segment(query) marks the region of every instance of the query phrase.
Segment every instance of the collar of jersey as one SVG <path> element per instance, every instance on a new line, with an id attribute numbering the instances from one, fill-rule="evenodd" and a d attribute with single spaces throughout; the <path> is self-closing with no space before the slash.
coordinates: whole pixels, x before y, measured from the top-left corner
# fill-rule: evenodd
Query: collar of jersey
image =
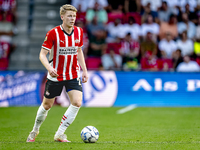
<path id="1" fill-rule="evenodd" d="M 74 28 L 73 28 L 71 33 L 69 35 L 63 28 L 61 24 L 60 26 L 61 30 L 66 34 L 69 36 L 71 36 L 73 34 L 74 30 Z"/>

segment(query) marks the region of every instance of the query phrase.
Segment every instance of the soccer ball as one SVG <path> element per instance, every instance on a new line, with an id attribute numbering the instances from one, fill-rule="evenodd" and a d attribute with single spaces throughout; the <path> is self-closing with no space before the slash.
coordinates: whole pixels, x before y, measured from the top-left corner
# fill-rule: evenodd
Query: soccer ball
<path id="1" fill-rule="evenodd" d="M 87 126 L 83 128 L 81 132 L 81 139 L 86 143 L 94 143 L 98 140 L 99 136 L 99 133 L 97 129 L 93 126 Z"/>

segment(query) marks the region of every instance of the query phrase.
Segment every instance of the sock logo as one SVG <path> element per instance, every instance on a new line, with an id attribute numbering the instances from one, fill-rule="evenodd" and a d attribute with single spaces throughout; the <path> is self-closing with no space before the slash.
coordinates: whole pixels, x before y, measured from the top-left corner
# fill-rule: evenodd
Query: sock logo
<path id="1" fill-rule="evenodd" d="M 67 122 L 64 126 L 67 127 L 71 124 Z"/>
<path id="2" fill-rule="evenodd" d="M 39 123 L 43 122 L 41 121 L 43 120 L 38 120 L 37 118 L 36 122 Z"/>

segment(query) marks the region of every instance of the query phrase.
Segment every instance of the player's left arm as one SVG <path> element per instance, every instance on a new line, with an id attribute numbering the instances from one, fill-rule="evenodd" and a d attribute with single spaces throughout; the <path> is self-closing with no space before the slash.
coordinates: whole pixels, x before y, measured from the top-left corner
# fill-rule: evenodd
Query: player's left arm
<path id="1" fill-rule="evenodd" d="M 79 46 L 78 51 L 77 58 L 80 65 L 83 71 L 82 74 L 82 81 L 83 83 L 87 82 L 88 78 L 87 70 L 84 57 L 82 50 L 81 46 L 80 48 Z"/>

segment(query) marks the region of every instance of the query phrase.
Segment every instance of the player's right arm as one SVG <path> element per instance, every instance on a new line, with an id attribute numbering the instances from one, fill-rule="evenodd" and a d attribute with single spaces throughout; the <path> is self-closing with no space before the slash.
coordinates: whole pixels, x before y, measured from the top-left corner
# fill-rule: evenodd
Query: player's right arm
<path id="1" fill-rule="evenodd" d="M 50 65 L 48 60 L 47 57 L 48 52 L 50 53 L 52 47 L 54 42 L 55 42 L 55 30 L 51 29 L 53 30 L 51 30 L 48 32 L 47 33 L 44 41 L 42 45 L 42 48 L 40 52 L 39 58 L 41 62 L 48 71 L 50 75 L 50 76 L 55 77 L 59 76 L 58 75 L 56 70 Z"/>
<path id="2" fill-rule="evenodd" d="M 49 74 L 53 77 L 57 77 L 58 76 L 57 72 L 49 63 L 48 58 L 47 60 L 47 55 L 49 51 L 43 48 L 42 48 L 40 52 L 39 58 L 44 67 L 48 70 Z"/>

